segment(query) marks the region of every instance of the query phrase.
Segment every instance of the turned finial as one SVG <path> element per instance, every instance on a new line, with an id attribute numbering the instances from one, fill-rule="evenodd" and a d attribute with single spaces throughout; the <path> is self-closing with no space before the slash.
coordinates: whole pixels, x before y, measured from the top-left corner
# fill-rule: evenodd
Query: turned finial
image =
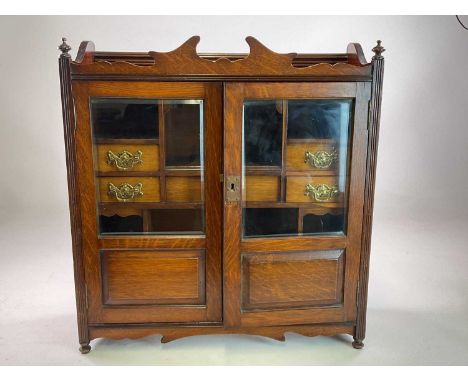
<path id="1" fill-rule="evenodd" d="M 72 48 L 66 43 L 67 39 L 64 37 L 62 37 L 62 41 L 61 45 L 58 46 L 58 49 L 62 52 L 61 56 L 66 57 L 70 57 L 70 54 L 68 53 Z"/>
<path id="2" fill-rule="evenodd" d="M 383 59 L 382 54 L 385 50 L 386 49 L 382 46 L 381 45 L 381 40 L 377 40 L 377 44 L 372 50 L 375 54 L 373 57 L 373 59 Z"/>

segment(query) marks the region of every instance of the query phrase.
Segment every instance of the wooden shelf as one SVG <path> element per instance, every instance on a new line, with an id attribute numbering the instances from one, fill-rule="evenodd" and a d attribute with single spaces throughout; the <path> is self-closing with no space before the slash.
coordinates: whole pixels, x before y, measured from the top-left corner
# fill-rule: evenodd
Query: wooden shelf
<path id="1" fill-rule="evenodd" d="M 343 204 L 339 203 L 318 203 L 310 202 L 306 203 L 276 202 L 245 202 L 243 205 L 244 208 L 298 208 L 310 210 L 317 209 L 342 209 L 344 208 Z"/>
<path id="2" fill-rule="evenodd" d="M 159 144 L 159 140 L 158 138 L 152 139 L 148 139 L 128 138 L 96 138 L 95 140 L 95 144 L 121 144 L 119 145 L 126 144 L 139 144 L 144 145 L 155 144 Z"/>
<path id="3" fill-rule="evenodd" d="M 166 166 L 165 169 L 165 175 L 168 176 L 195 176 L 200 177 L 201 175 L 200 166 Z"/>
<path id="4" fill-rule="evenodd" d="M 287 138 L 287 143 L 293 144 L 296 143 L 307 143 L 326 144 L 331 144 L 334 142 L 338 143 L 336 139 L 328 138 Z"/>
<path id="5" fill-rule="evenodd" d="M 96 175 L 98 176 L 96 177 L 157 177 L 160 175 L 159 171 L 132 171 L 126 170 L 128 171 L 114 171 L 106 172 L 98 171 Z"/>
<path id="6" fill-rule="evenodd" d="M 262 166 L 248 165 L 246 166 L 245 167 L 245 172 L 247 176 L 252 175 L 268 175 L 272 176 L 275 175 L 280 176 L 282 172 L 282 170 L 281 166 Z"/>
<path id="7" fill-rule="evenodd" d="M 99 202 L 99 208 L 122 208 L 147 209 L 192 209 L 201 208 L 204 204 L 200 202 Z"/>

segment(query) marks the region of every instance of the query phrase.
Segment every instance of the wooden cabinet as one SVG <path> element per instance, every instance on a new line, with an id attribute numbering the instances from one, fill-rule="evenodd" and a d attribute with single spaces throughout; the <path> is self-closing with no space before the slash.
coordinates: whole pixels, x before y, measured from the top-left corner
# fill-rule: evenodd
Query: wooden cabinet
<path id="1" fill-rule="evenodd" d="M 250 54 L 197 54 L 198 37 L 194 37 L 173 52 L 125 53 L 95 51 L 93 43 L 83 41 L 74 62 L 69 54 L 70 47 L 63 41 L 59 58 L 70 206 L 80 349 L 83 353 L 89 352 L 92 338 L 134 338 L 161 333 L 163 342 L 191 335 L 221 333 L 259 334 L 282 340 L 287 330 L 310 336 L 344 333 L 354 336 L 353 347 L 362 348 L 365 331 L 368 270 L 383 67 L 382 47 L 378 41 L 371 63 L 366 63 L 360 44 L 349 44 L 346 54 L 276 54 L 249 36 Z"/>

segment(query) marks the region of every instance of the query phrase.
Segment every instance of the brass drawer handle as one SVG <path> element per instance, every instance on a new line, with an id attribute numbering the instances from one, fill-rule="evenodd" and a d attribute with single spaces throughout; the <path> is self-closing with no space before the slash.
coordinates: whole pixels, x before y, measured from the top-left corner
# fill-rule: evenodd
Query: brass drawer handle
<path id="1" fill-rule="evenodd" d="M 325 184 L 319 184 L 315 186 L 309 184 L 305 185 L 305 191 L 304 195 L 314 199 L 319 202 L 323 202 L 331 200 L 339 194 L 338 186 L 334 185 L 335 186 L 329 186 Z"/>
<path id="2" fill-rule="evenodd" d="M 143 195 L 142 188 L 142 183 L 138 183 L 133 186 L 127 183 L 120 184 L 119 186 L 116 186 L 112 183 L 108 183 L 108 194 L 116 198 L 120 202 L 126 202 L 135 198 L 135 197 Z"/>
<path id="3" fill-rule="evenodd" d="M 130 152 L 125 150 L 119 153 L 115 154 L 109 150 L 107 154 L 108 160 L 108 165 L 114 165 L 120 170 L 127 170 L 132 168 L 139 163 L 143 163 L 142 158 L 142 152 L 138 150 L 135 154 L 130 153 Z"/>
<path id="4" fill-rule="evenodd" d="M 334 161 L 338 159 L 338 154 L 333 147 L 332 152 L 322 151 L 318 151 L 314 153 L 307 151 L 305 153 L 305 158 L 304 162 L 309 163 L 311 167 L 315 167 L 317 168 L 324 169 L 328 168 L 332 165 Z"/>

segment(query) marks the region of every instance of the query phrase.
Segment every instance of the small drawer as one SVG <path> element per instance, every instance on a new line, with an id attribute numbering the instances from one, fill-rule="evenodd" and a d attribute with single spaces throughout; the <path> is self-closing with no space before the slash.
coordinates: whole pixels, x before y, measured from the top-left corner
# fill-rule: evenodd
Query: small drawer
<path id="1" fill-rule="evenodd" d="M 337 146 L 334 140 L 313 140 L 305 142 L 298 142 L 288 143 L 286 151 L 287 169 L 289 171 L 334 171 L 336 170 L 339 157 Z"/>
<path id="2" fill-rule="evenodd" d="M 246 202 L 272 202 L 278 201 L 279 191 L 279 177 L 275 176 L 246 176 L 246 184 L 245 188 L 246 192 Z"/>
<path id="3" fill-rule="evenodd" d="M 334 203 L 342 201 L 343 197 L 343 192 L 339 190 L 338 181 L 338 177 L 328 176 L 292 176 L 287 177 L 286 196 L 286 202 L 313 203 Z"/>
<path id="4" fill-rule="evenodd" d="M 151 177 L 100 177 L 99 182 L 100 201 L 103 202 L 156 202 L 160 201 L 160 183 L 159 178 Z"/>
<path id="5" fill-rule="evenodd" d="M 97 163 L 98 171 L 103 172 L 128 171 L 159 171 L 159 145 L 129 144 L 101 144 L 97 146 Z"/>
<path id="6" fill-rule="evenodd" d="M 201 181 L 200 177 L 190 177 L 168 176 L 166 179 L 166 200 L 169 202 L 199 202 L 202 200 L 201 195 Z"/>

